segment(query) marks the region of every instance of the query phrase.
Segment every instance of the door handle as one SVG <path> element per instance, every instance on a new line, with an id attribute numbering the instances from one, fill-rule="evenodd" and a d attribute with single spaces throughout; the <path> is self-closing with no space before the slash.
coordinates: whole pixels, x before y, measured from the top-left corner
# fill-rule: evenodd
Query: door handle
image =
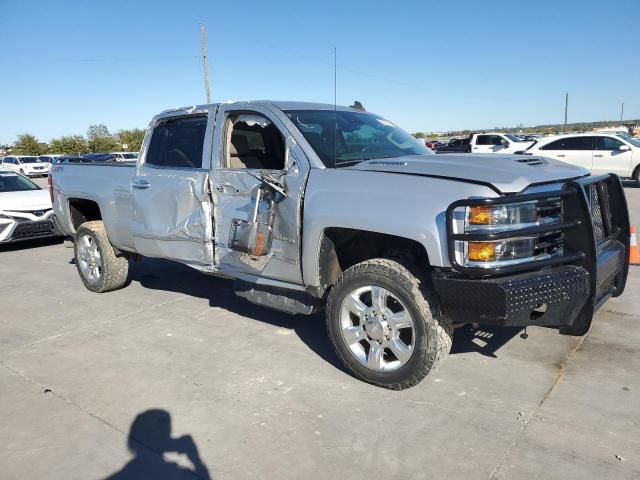
<path id="1" fill-rule="evenodd" d="M 216 187 L 216 191 L 220 193 L 239 193 L 239 190 L 233 185 L 230 183 L 226 182 L 217 186 Z"/>
<path id="2" fill-rule="evenodd" d="M 557 157 L 560 157 L 563 158 L 567 156 L 564 154 L 558 154 Z"/>
<path id="3" fill-rule="evenodd" d="M 136 189 L 146 189 L 150 187 L 151 186 L 149 182 L 145 180 L 134 180 L 132 183 L 132 187 Z"/>
<path id="4" fill-rule="evenodd" d="M 600 158 L 604 156 L 601 154 L 594 154 L 594 157 L 597 157 Z"/>

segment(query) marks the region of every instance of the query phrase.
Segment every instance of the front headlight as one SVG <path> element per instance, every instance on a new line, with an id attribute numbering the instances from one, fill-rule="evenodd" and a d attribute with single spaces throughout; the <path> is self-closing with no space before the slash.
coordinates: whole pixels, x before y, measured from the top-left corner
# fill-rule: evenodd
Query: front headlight
<path id="1" fill-rule="evenodd" d="M 477 229 L 505 230 L 523 224 L 535 224 L 537 221 L 537 202 L 529 202 L 520 204 L 509 204 L 493 206 L 474 206 L 466 207 L 466 215 L 465 230 L 469 231 Z"/>
<path id="2" fill-rule="evenodd" d="M 552 225 L 561 223 L 561 208 L 558 202 L 546 202 L 542 207 L 537 200 L 513 203 L 460 206 L 453 209 L 454 229 L 454 253 L 457 265 L 473 267 L 494 267 L 525 262 L 549 256 L 551 249 L 538 248 L 540 235 L 548 235 L 553 229 Z M 561 242 L 555 240 L 557 248 L 554 252 L 561 253 Z"/>

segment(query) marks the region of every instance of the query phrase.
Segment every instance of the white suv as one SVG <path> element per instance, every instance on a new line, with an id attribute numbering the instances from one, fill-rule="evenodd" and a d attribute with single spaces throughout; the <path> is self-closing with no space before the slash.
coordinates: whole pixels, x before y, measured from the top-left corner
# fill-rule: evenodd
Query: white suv
<path id="1" fill-rule="evenodd" d="M 3 158 L 1 166 L 3 170 L 7 170 L 17 172 L 23 175 L 32 177 L 37 176 L 48 176 L 50 169 L 50 164 L 43 162 L 36 156 L 7 156 Z"/>
<path id="2" fill-rule="evenodd" d="M 578 134 L 564 134 L 542 138 L 527 149 L 525 153 L 535 155 L 552 158 L 583 167 L 587 169 L 593 174 L 615 173 L 622 178 L 632 178 L 640 185 L 640 139 L 624 134 L 594 132 Z"/>

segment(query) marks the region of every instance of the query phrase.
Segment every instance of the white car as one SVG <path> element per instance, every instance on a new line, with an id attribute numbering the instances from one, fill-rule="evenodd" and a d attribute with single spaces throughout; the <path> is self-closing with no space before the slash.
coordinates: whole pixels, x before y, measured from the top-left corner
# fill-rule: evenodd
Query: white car
<path id="1" fill-rule="evenodd" d="M 57 159 L 64 157 L 64 155 L 60 154 L 48 154 L 46 155 L 41 155 L 38 157 L 42 162 L 47 163 L 50 165 L 56 163 Z"/>
<path id="2" fill-rule="evenodd" d="M 615 173 L 622 178 L 632 178 L 640 185 L 640 140 L 623 133 L 617 133 L 592 132 L 579 134 L 563 134 L 539 139 L 536 143 L 527 149 L 525 153 L 559 160 L 586 168 L 593 174 Z"/>
<path id="3" fill-rule="evenodd" d="M 48 191 L 43 189 L 27 178 L 17 173 L 0 169 L 0 244 L 22 240 L 37 238 L 60 236 L 55 223 L 51 199 Z"/>
<path id="4" fill-rule="evenodd" d="M 138 152 L 110 152 L 110 155 L 112 155 L 115 161 L 125 162 L 128 161 L 136 161 L 138 158 Z"/>
<path id="5" fill-rule="evenodd" d="M 533 142 L 524 140 L 523 138 L 516 135 L 499 132 L 488 132 L 484 133 L 471 134 L 469 141 L 469 152 L 476 154 L 488 154 L 492 153 L 503 154 L 509 154 L 520 153 L 530 147 Z"/>
<path id="6" fill-rule="evenodd" d="M 16 156 L 8 156 L 4 157 L 0 166 L 1 170 L 7 170 L 16 172 L 30 177 L 39 176 L 48 176 L 50 169 L 50 164 L 42 161 L 36 156 L 28 156 L 18 155 Z"/>

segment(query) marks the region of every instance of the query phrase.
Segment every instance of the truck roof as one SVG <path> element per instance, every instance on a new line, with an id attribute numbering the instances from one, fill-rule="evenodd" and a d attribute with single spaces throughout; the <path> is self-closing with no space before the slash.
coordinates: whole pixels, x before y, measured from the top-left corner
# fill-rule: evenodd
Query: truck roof
<path id="1" fill-rule="evenodd" d="M 289 101 L 257 100 L 251 101 L 238 101 L 217 103 L 186 106 L 179 108 L 165 110 L 162 113 L 174 112 L 188 110 L 198 110 L 205 109 L 212 106 L 227 105 L 241 106 L 262 105 L 266 105 L 273 106 L 281 110 L 333 110 L 335 109 L 341 111 L 358 111 L 346 106 L 322 103 L 307 102 Z"/>

